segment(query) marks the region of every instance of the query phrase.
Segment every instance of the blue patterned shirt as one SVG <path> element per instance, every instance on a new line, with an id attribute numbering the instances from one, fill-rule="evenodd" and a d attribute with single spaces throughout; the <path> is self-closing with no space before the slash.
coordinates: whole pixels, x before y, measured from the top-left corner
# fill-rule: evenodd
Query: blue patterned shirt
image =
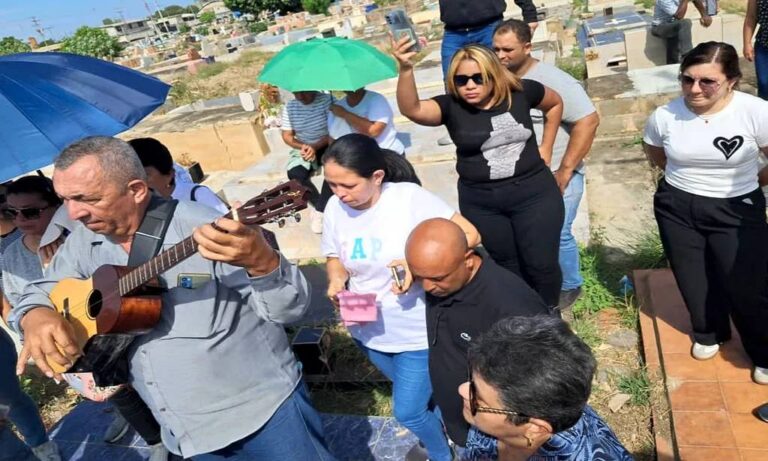
<path id="1" fill-rule="evenodd" d="M 567 430 L 556 433 L 532 456 L 527 461 L 633 461 L 632 457 L 624 447 L 610 428 L 588 404 L 584 409 L 581 417 L 575 425 Z M 473 427 L 468 435 L 467 446 L 462 456 L 463 461 L 492 461 L 498 459 L 496 440 Z"/>

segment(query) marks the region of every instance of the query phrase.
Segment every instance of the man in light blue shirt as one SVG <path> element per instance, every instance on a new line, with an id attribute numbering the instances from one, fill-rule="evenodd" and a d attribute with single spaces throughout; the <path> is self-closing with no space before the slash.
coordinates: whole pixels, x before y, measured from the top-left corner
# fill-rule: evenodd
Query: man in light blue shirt
<path id="1" fill-rule="evenodd" d="M 693 49 L 691 34 L 691 21 L 685 18 L 689 0 L 657 0 L 654 9 L 654 15 L 652 21 L 651 34 L 665 40 L 666 50 L 666 64 L 680 63 L 681 57 Z M 704 27 L 710 27 L 712 20 L 708 13 L 703 0 L 692 0 L 695 6 L 701 15 L 700 22 Z"/>
<path id="2" fill-rule="evenodd" d="M 231 219 L 219 218 L 215 210 L 194 202 L 178 202 L 162 244 L 166 249 L 192 235 L 199 251 L 157 277 L 164 288 L 160 320 L 150 332 L 135 338 L 126 354 L 130 372 L 129 380 L 161 425 L 163 443 L 176 454 L 199 461 L 227 459 L 261 459 L 332 460 L 323 442 L 320 418 L 311 405 L 296 362 L 281 324 L 298 320 L 309 307 L 309 285 L 297 267 L 269 247 L 258 228 L 253 229 Z M 26 338 L 16 371 L 21 373 L 30 356 L 47 376 L 54 377 L 49 360 L 67 367 L 81 354 L 70 324 L 53 311 L 49 293 L 64 278 L 88 279 L 103 264 L 126 266 L 133 239 L 152 201 L 163 200 L 149 193 L 144 168 L 130 145 L 116 138 L 92 136 L 67 147 L 55 162 L 54 185 L 72 218 L 81 222 L 59 249 L 47 269 L 45 277 L 28 285 L 11 315 L 10 324 Z"/>

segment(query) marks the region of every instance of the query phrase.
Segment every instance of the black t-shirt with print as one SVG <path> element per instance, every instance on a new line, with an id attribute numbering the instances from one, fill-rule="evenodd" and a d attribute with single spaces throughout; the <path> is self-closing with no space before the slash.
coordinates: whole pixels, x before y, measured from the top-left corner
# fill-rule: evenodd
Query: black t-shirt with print
<path id="1" fill-rule="evenodd" d="M 539 82 L 522 79 L 523 91 L 512 92 L 512 106 L 508 111 L 506 102 L 494 108 L 486 110 L 476 108 L 450 95 L 441 95 L 433 98 L 441 108 L 442 122 L 446 127 L 457 149 L 457 171 L 461 179 L 470 182 L 486 182 L 503 179 L 527 177 L 547 167 L 540 156 L 530 117 L 530 109 L 539 105 L 544 96 L 545 88 Z"/>

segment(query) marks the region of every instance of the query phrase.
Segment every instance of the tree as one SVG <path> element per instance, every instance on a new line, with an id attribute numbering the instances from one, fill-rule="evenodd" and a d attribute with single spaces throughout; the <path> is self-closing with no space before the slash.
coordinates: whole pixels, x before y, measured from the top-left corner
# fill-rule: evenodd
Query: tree
<path id="1" fill-rule="evenodd" d="M 200 7 L 194 4 L 190 5 L 186 8 L 186 13 L 196 14 L 199 12 L 200 8 Z"/>
<path id="2" fill-rule="evenodd" d="M 224 0 L 225 6 L 231 10 L 240 12 L 244 14 L 252 14 L 257 17 L 262 11 L 271 12 L 277 12 L 284 14 L 302 10 L 301 0 Z"/>
<path id="3" fill-rule="evenodd" d="M 328 11 L 328 8 L 332 2 L 332 0 L 301 0 L 301 3 L 304 10 L 312 14 L 320 14 L 327 15 Z"/>
<path id="4" fill-rule="evenodd" d="M 8 36 L 0 39 L 0 55 L 4 55 L 18 53 L 27 52 L 31 50 L 31 47 L 27 44 L 16 38 L 11 36 Z"/>
<path id="5" fill-rule="evenodd" d="M 163 15 L 166 16 L 174 16 L 182 14 L 186 12 L 186 8 L 178 5 L 169 5 L 162 10 Z"/>
<path id="6" fill-rule="evenodd" d="M 199 26 L 195 29 L 195 33 L 202 36 L 206 36 L 209 35 L 210 32 L 208 27 L 203 26 Z"/>
<path id="7" fill-rule="evenodd" d="M 179 33 L 185 34 L 189 32 L 190 32 L 191 28 L 188 25 L 184 24 L 180 24 L 178 28 Z"/>
<path id="8" fill-rule="evenodd" d="M 96 28 L 86 26 L 82 26 L 76 30 L 73 36 L 65 39 L 62 46 L 63 51 L 100 58 L 113 58 L 117 56 L 122 49 L 116 38 L 108 35 L 106 31 Z"/>
<path id="9" fill-rule="evenodd" d="M 113 19 L 109 18 L 105 18 L 102 20 L 102 24 L 105 25 L 110 25 L 116 22 Z"/>
<path id="10" fill-rule="evenodd" d="M 216 17 L 216 14 L 212 11 L 207 11 L 202 13 L 198 16 L 198 20 L 202 23 L 205 24 L 209 24 L 215 21 Z"/>

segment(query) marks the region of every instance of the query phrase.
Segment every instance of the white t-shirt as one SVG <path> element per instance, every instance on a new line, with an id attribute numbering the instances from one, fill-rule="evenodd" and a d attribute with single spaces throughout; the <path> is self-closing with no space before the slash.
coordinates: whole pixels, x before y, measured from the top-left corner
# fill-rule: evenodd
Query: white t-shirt
<path id="1" fill-rule="evenodd" d="M 655 110 L 645 126 L 644 143 L 663 148 L 668 159 L 664 178 L 672 186 L 692 194 L 716 198 L 727 198 L 746 194 L 758 188 L 758 157 L 762 155 L 759 149 L 768 146 L 768 102 L 745 93 L 735 91 L 729 105 L 714 115 L 698 116 L 688 109 L 681 97 Z"/>
<path id="2" fill-rule="evenodd" d="M 321 247 L 325 257 L 337 257 L 350 275 L 349 291 L 361 294 L 375 293 L 380 315 L 377 321 L 349 327 L 351 335 L 370 349 L 391 353 L 428 349 L 426 326 L 424 290 L 417 282 L 404 294 L 398 296 L 390 292 L 393 280 L 388 264 L 396 259 L 404 259 L 405 243 L 411 231 L 422 221 L 432 218 L 451 218 L 456 211 L 434 194 L 413 183 L 383 183 L 380 199 L 370 209 L 356 210 L 344 204 L 335 196 L 330 199 L 325 210 Z"/>
<path id="3" fill-rule="evenodd" d="M 405 147 L 397 137 L 397 132 L 395 128 L 393 119 L 394 113 L 387 100 L 383 95 L 369 90 L 366 90 L 362 100 L 354 107 L 348 106 L 347 97 L 334 103 L 350 112 L 374 122 L 381 122 L 386 124 L 386 126 L 380 135 L 375 138 L 381 148 L 389 149 L 401 154 L 405 152 Z M 343 120 L 329 112 L 328 117 L 328 122 L 329 134 L 332 138 L 337 139 L 344 135 L 355 132 L 356 131 Z"/>
<path id="4" fill-rule="evenodd" d="M 197 185 L 193 183 L 179 183 L 177 182 L 171 195 L 173 199 L 187 201 L 195 201 L 212 208 L 224 214 L 228 213 L 228 209 L 225 203 L 209 188 L 205 186 L 201 186 L 194 190 L 194 200 L 192 200 L 192 191 Z"/>

